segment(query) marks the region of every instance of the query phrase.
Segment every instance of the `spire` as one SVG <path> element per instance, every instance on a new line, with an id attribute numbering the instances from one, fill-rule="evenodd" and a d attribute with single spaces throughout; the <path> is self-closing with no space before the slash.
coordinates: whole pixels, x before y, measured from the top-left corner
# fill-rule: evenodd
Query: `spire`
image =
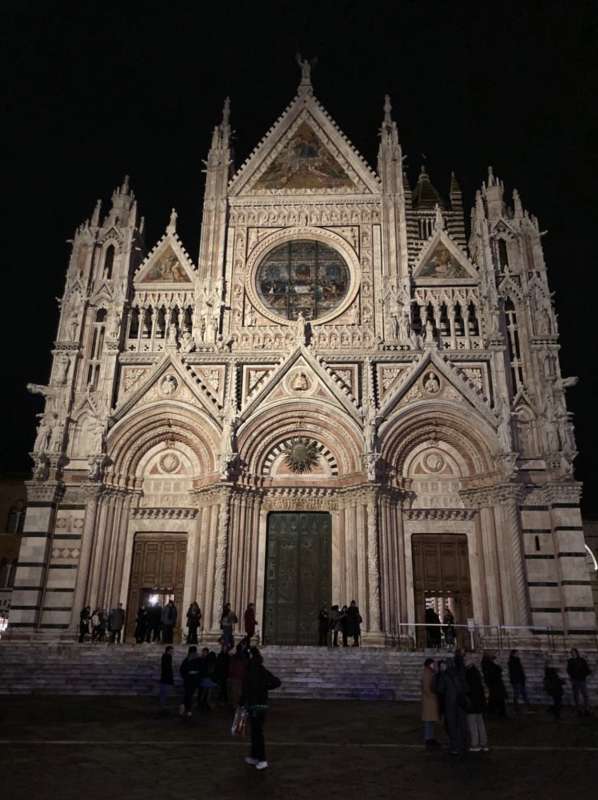
<path id="1" fill-rule="evenodd" d="M 129 190 L 129 175 L 125 175 L 124 178 L 120 191 L 121 194 L 128 194 Z"/>
<path id="2" fill-rule="evenodd" d="M 521 219 L 523 216 L 523 209 L 519 193 L 517 189 L 513 189 L 513 199 L 514 215 L 515 219 Z"/>
<path id="3" fill-rule="evenodd" d="M 440 195 L 431 182 L 425 166 L 422 164 L 416 187 L 413 194 L 413 204 L 415 209 L 426 210 L 433 210 L 437 204 L 442 209 L 445 205 Z"/>
<path id="4" fill-rule="evenodd" d="M 392 108 L 390 95 L 385 94 L 384 111 L 384 125 L 392 125 L 392 118 L 391 116 Z"/>
<path id="5" fill-rule="evenodd" d="M 310 61 L 302 58 L 301 54 L 297 52 L 296 59 L 301 71 L 301 79 L 298 88 L 298 95 L 310 95 L 313 93 L 313 89 L 311 79 L 311 74 L 312 68 L 317 64 L 317 59 L 315 58 Z"/>
<path id="6" fill-rule="evenodd" d="M 176 225 L 178 216 L 176 211 L 173 207 L 171 211 L 169 223 L 166 229 L 166 233 L 172 234 L 176 233 Z"/>
<path id="7" fill-rule="evenodd" d="M 220 127 L 222 138 L 222 142 L 224 146 L 228 145 L 230 134 L 230 97 L 227 96 L 224 102 L 222 116 L 222 121 Z"/>

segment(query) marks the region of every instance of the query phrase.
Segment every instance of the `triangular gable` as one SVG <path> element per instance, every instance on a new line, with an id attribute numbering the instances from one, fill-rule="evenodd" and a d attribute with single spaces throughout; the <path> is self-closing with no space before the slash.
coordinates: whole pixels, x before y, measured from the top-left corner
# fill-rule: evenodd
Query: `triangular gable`
<path id="1" fill-rule="evenodd" d="M 111 416 L 109 423 L 111 427 L 139 404 L 172 400 L 193 404 L 195 400 L 219 423 L 220 409 L 216 400 L 208 389 L 198 376 L 192 372 L 191 368 L 182 362 L 178 355 L 167 354 L 149 373 L 143 376 L 144 380 L 126 397 L 122 405 L 118 406 Z"/>
<path id="2" fill-rule="evenodd" d="M 424 246 L 419 256 L 413 272 L 415 280 L 419 283 L 443 284 L 450 283 L 470 283 L 479 279 L 475 269 L 467 257 L 443 230 L 438 230 Z"/>
<path id="3" fill-rule="evenodd" d="M 410 401 L 439 399 L 448 400 L 465 400 L 496 428 L 496 420 L 489 407 L 479 392 L 465 380 L 451 364 L 440 356 L 436 350 L 428 349 L 418 361 L 413 364 L 397 386 L 396 390 L 388 393 L 380 409 L 380 416 L 389 417 L 397 407 Z"/>
<path id="4" fill-rule="evenodd" d="M 258 407 L 285 399 L 307 399 L 312 398 L 331 402 L 347 411 L 353 418 L 360 419 L 359 411 L 355 401 L 339 379 L 335 377 L 331 371 L 305 347 L 301 345 L 296 348 L 287 359 L 282 360 L 277 366 L 246 400 L 241 412 L 241 420 L 244 421 L 254 413 Z"/>
<path id="5" fill-rule="evenodd" d="M 511 225 L 505 219 L 501 217 L 496 221 L 492 227 L 492 234 L 498 235 L 515 236 L 516 232 Z"/>
<path id="6" fill-rule="evenodd" d="M 268 132 L 230 182 L 228 194 L 232 196 L 244 193 L 267 194 L 328 192 L 333 193 L 380 193 L 379 179 L 339 129 L 313 95 L 297 97 Z"/>
<path id="7" fill-rule="evenodd" d="M 167 232 L 160 240 L 141 265 L 134 278 L 134 286 L 144 285 L 153 289 L 158 287 L 172 287 L 181 288 L 185 284 L 190 285 L 194 283 L 195 274 L 193 265 L 176 233 Z"/>

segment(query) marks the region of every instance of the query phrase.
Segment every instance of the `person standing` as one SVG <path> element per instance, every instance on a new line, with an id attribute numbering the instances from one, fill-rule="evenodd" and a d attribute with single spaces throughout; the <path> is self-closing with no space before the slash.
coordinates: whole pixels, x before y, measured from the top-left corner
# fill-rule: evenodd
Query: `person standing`
<path id="1" fill-rule="evenodd" d="M 161 658 L 161 669 L 159 687 L 159 700 L 162 711 L 166 710 L 165 709 L 170 688 L 174 686 L 173 665 L 173 649 L 172 645 L 168 645 L 165 650 Z"/>
<path id="2" fill-rule="evenodd" d="M 243 683 L 247 669 L 248 659 L 248 654 L 242 642 L 237 645 L 235 653 L 230 658 L 227 685 L 227 698 L 229 703 L 234 707 L 238 706 L 241 698 Z"/>
<path id="3" fill-rule="evenodd" d="M 223 609 L 220 623 L 223 634 L 224 643 L 230 648 L 234 648 L 234 642 L 233 627 L 239 621 L 235 613 L 231 608 L 230 603 L 226 603 Z"/>
<path id="4" fill-rule="evenodd" d="M 427 749 L 432 749 L 440 745 L 434 736 L 434 724 L 440 721 L 438 697 L 435 690 L 435 669 L 433 659 L 427 658 L 424 662 L 421 683 L 422 709 L 422 718 L 424 729 L 424 742 Z"/>
<path id="5" fill-rule="evenodd" d="M 87 606 L 82 609 L 80 613 L 79 634 L 79 643 L 83 643 L 90 634 L 90 628 L 91 610 L 90 606 Z"/>
<path id="6" fill-rule="evenodd" d="M 486 699 L 481 675 L 475 664 L 471 655 L 467 654 L 465 658 L 465 678 L 467 690 L 467 706 L 466 710 L 471 752 L 488 752 L 488 739 L 483 715 L 486 708 Z"/>
<path id="7" fill-rule="evenodd" d="M 264 734 L 264 727 L 268 702 L 268 692 L 281 686 L 281 681 L 273 675 L 264 667 L 262 655 L 257 648 L 253 647 L 250 651 L 250 657 L 243 685 L 241 704 L 246 707 L 248 712 L 251 736 L 251 746 L 250 755 L 245 758 L 245 762 L 250 765 L 255 766 L 257 770 L 262 770 L 268 767 L 266 756 Z"/>
<path id="8" fill-rule="evenodd" d="M 147 641 L 157 642 L 160 642 L 161 634 L 162 607 L 158 601 L 155 605 L 151 605 L 149 611 L 149 620 L 147 632 Z"/>
<path id="9" fill-rule="evenodd" d="M 330 639 L 332 647 L 338 647 L 338 634 L 340 630 L 340 615 L 339 606 L 336 604 L 331 607 L 329 627 L 330 627 Z"/>
<path id="10" fill-rule="evenodd" d="M 329 615 L 327 609 L 323 606 L 318 615 L 318 646 L 327 646 L 328 642 L 329 620 Z"/>
<path id="11" fill-rule="evenodd" d="M 119 603 L 117 607 L 112 609 L 109 614 L 108 621 L 108 628 L 110 632 L 110 644 L 121 643 L 122 630 L 125 620 L 125 612 L 122 603 Z"/>
<path id="12" fill-rule="evenodd" d="M 552 698 L 553 704 L 548 710 L 553 714 L 555 720 L 559 721 L 561 717 L 561 711 L 563 692 L 563 686 L 565 682 L 558 674 L 557 669 L 552 666 L 548 659 L 545 664 L 544 683 L 544 691 Z"/>
<path id="13" fill-rule="evenodd" d="M 446 646 L 449 650 L 454 648 L 456 639 L 455 630 L 455 619 L 449 607 L 447 605 L 443 619 L 443 632 Z"/>
<path id="14" fill-rule="evenodd" d="M 439 676 L 438 685 L 438 690 L 442 697 L 444 702 L 443 706 L 446 725 L 449 738 L 449 751 L 451 755 L 460 756 L 465 754 L 467 738 L 467 720 L 466 716 L 467 698 L 467 688 L 463 674 L 455 665 L 453 658 L 447 662 L 447 669 Z"/>
<path id="15" fill-rule="evenodd" d="M 348 644 L 348 638 L 347 631 L 348 625 L 347 610 L 347 606 L 344 604 L 340 611 L 340 615 L 337 623 L 340 629 L 342 636 L 342 646 L 347 648 Z"/>
<path id="16" fill-rule="evenodd" d="M 441 631 L 440 624 L 440 619 L 433 607 L 427 607 L 425 611 L 426 637 L 426 643 L 428 648 L 438 649 L 440 646 Z"/>
<path id="17" fill-rule="evenodd" d="M 163 609 L 162 608 L 161 620 L 163 631 L 163 641 L 167 644 L 172 644 L 173 640 L 173 633 L 176 625 L 178 613 L 174 602 L 171 598 Z"/>
<path id="18" fill-rule="evenodd" d="M 517 650 L 511 650 L 508 662 L 508 672 L 513 694 L 513 702 L 516 710 L 518 710 L 519 700 L 522 699 L 527 706 L 529 703 L 526 687 L 526 676 L 525 671 Z"/>
<path id="19" fill-rule="evenodd" d="M 249 603 L 244 613 L 244 627 L 245 633 L 249 641 L 252 639 L 255 634 L 256 626 L 256 622 L 255 607 L 253 603 Z"/>
<path id="20" fill-rule="evenodd" d="M 197 602 L 192 602 L 186 614 L 188 631 L 187 640 L 187 644 L 198 644 L 198 635 L 197 633 L 200 626 L 202 614 L 199 606 Z"/>
<path id="21" fill-rule="evenodd" d="M 136 625 L 134 634 L 136 643 L 144 643 L 146 635 L 148 622 L 148 617 L 146 608 L 143 604 L 138 610 L 136 620 Z"/>
<path id="22" fill-rule="evenodd" d="M 353 640 L 353 646 L 355 647 L 359 646 L 360 634 L 360 627 L 362 620 L 359 610 L 355 600 L 352 600 L 346 613 L 347 623 L 347 636 L 352 636 Z"/>
<path id="23" fill-rule="evenodd" d="M 184 692 L 182 713 L 189 719 L 192 715 L 192 706 L 194 693 L 199 687 L 201 672 L 201 660 L 197 652 L 197 646 L 189 646 L 187 656 L 181 664 L 180 673 L 183 680 L 183 686 Z"/>
<path id="24" fill-rule="evenodd" d="M 502 667 L 494 661 L 496 657 L 494 653 L 485 652 L 482 658 L 481 664 L 484 680 L 488 689 L 488 713 L 496 716 L 500 718 L 506 718 L 506 690 L 502 676 Z"/>
<path id="25" fill-rule="evenodd" d="M 575 708 L 580 715 L 590 715 L 590 707 L 586 681 L 591 672 L 586 659 L 580 656 L 579 651 L 574 647 L 570 652 L 570 657 L 567 663 L 567 670 L 571 683 Z M 580 710 L 580 697 L 584 703 Z"/>

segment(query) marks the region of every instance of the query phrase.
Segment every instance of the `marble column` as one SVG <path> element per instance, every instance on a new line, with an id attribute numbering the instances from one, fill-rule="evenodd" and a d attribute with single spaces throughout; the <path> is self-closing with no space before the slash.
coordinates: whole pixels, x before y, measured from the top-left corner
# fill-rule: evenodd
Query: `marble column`
<path id="1" fill-rule="evenodd" d="M 369 498 L 367 506 L 367 530 L 368 540 L 367 544 L 368 564 L 369 601 L 368 628 L 370 633 L 380 633 L 380 569 L 378 539 L 378 526 L 376 498 Z"/>

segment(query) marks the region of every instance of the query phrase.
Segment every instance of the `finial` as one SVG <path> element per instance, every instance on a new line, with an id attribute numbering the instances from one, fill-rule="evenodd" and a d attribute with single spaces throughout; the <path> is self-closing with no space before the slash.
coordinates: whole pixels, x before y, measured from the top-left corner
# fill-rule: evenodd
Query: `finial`
<path id="1" fill-rule="evenodd" d="M 384 123 L 388 125 L 392 124 L 392 120 L 391 115 L 392 110 L 391 99 L 389 94 L 385 94 L 384 111 Z"/>
<path id="2" fill-rule="evenodd" d="M 176 232 L 177 212 L 173 207 L 171 211 L 169 224 L 167 227 L 167 233 L 173 234 Z"/>
<path id="3" fill-rule="evenodd" d="M 488 166 L 488 186 L 491 186 L 495 184 L 495 179 L 492 166 Z"/>
<path id="4" fill-rule="evenodd" d="M 429 179 L 428 178 L 428 176 L 425 164 L 422 163 L 420 167 L 420 174 L 418 180 L 420 181 Z"/>
<path id="5" fill-rule="evenodd" d="M 230 97 L 227 96 L 224 102 L 222 118 L 222 127 L 229 127 L 230 113 Z"/>
<path id="6" fill-rule="evenodd" d="M 296 60 L 301 70 L 301 80 L 299 86 L 299 93 L 311 93 L 312 88 L 311 75 L 312 68 L 317 64 L 317 58 L 313 58 L 312 60 L 303 59 L 300 53 L 296 53 Z"/>
<path id="7" fill-rule="evenodd" d="M 122 186 L 121 187 L 121 193 L 124 194 L 128 193 L 129 187 L 129 175 L 125 175 Z"/>
<path id="8" fill-rule="evenodd" d="M 91 221 L 92 226 L 99 226 L 101 207 L 102 203 L 101 199 L 98 199 L 95 206 L 92 216 Z"/>

